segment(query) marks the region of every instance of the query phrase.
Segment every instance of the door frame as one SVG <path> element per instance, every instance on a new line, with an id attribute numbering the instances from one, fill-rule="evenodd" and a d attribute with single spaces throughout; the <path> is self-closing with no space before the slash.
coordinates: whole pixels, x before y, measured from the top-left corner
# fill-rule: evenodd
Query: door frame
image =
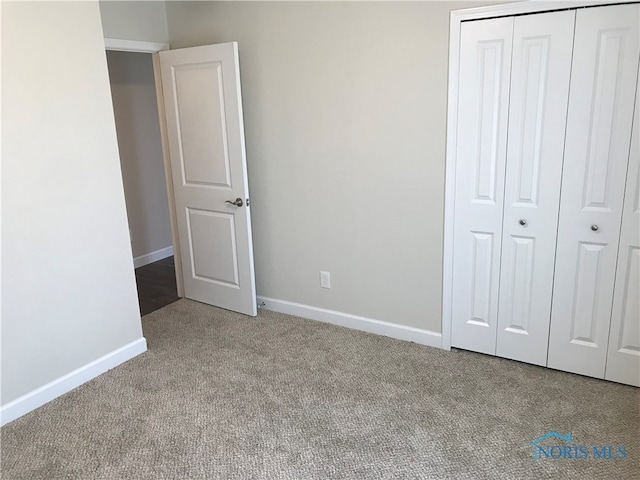
<path id="1" fill-rule="evenodd" d="M 453 248 L 455 209 L 455 185 L 457 132 L 458 116 L 458 98 L 459 86 L 458 82 L 460 55 L 460 36 L 462 22 L 508 16 L 548 12 L 571 9 L 603 6 L 615 4 L 638 3 L 638 0 L 612 0 L 542 1 L 529 0 L 522 2 L 457 10 L 452 10 L 450 16 L 447 122 L 445 170 L 444 242 L 443 247 L 443 287 L 442 320 L 442 349 L 451 350 L 452 310 L 452 303 L 454 299 L 453 282 L 453 262 L 454 252 Z"/>
<path id="2" fill-rule="evenodd" d="M 175 271 L 178 297 L 184 298 L 184 286 L 182 272 L 181 254 L 177 226 L 177 220 L 172 175 L 169 153 L 166 122 L 160 71 L 159 57 L 158 52 L 170 49 L 168 43 L 152 42 L 112 38 L 104 38 L 105 50 L 139 53 L 148 53 L 152 55 L 157 105 L 158 109 L 165 176 L 173 247 Z"/>

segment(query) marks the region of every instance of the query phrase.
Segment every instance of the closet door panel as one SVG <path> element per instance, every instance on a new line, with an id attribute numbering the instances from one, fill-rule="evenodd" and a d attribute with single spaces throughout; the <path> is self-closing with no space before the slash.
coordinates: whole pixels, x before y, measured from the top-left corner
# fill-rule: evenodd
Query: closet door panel
<path id="1" fill-rule="evenodd" d="M 461 50 L 460 55 L 458 133 L 456 168 L 453 283 L 452 328 L 452 346 L 468 349 L 484 353 L 495 354 L 499 276 L 506 148 L 513 17 L 462 23 L 461 32 Z"/>
<path id="2" fill-rule="evenodd" d="M 575 10 L 515 17 L 506 170 L 505 197 L 496 355 L 546 366 L 559 203 L 573 42 Z"/>
<path id="3" fill-rule="evenodd" d="M 634 121 L 625 194 L 618 260 L 615 282 L 613 304 L 605 378 L 613 381 L 640 386 L 640 93 L 637 86 Z"/>
<path id="4" fill-rule="evenodd" d="M 550 367 L 596 377 L 604 377 L 625 180 L 628 161 L 638 64 L 640 7 L 636 5 L 620 5 L 584 9 L 577 12 L 563 172 L 548 360 Z"/>

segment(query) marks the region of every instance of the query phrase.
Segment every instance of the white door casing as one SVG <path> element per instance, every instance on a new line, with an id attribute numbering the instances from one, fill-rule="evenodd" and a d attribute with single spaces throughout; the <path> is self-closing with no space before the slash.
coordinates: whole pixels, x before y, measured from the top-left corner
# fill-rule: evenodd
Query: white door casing
<path id="1" fill-rule="evenodd" d="M 257 312 L 250 213 L 240 85 L 238 50 L 236 42 L 165 51 L 159 53 L 167 129 L 167 135 L 176 211 L 176 216 L 185 294 L 187 298 L 254 316 Z M 230 204 L 237 200 L 241 206 Z"/>
<path id="2" fill-rule="evenodd" d="M 622 223 L 614 292 L 612 314 L 605 374 L 605 379 L 632 385 L 640 386 L 640 89 L 637 83 L 634 119 L 623 211 Z"/>
<path id="3" fill-rule="evenodd" d="M 539 365 L 546 365 L 558 215 L 567 107 L 569 90 L 575 10 L 515 17 L 512 61 L 504 205 L 504 210 L 496 355 Z"/>
<path id="4" fill-rule="evenodd" d="M 464 23 L 461 28 L 458 115 L 456 155 L 455 213 L 453 239 L 454 249 L 452 282 L 455 299 L 452 304 L 452 345 L 488 354 L 495 354 L 503 204 L 503 189 L 505 169 L 511 54 L 514 19 L 511 17 Z"/>
<path id="5" fill-rule="evenodd" d="M 604 377 L 624 190 L 627 169 L 638 65 L 640 5 L 618 5 L 584 9 L 577 12 L 559 219 L 555 274 L 548 356 L 548 367 L 596 377 Z"/>

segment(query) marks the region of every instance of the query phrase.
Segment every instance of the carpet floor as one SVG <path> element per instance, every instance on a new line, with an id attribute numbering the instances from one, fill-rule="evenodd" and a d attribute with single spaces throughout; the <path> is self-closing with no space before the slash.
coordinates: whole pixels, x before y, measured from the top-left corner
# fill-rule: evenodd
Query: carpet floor
<path id="1" fill-rule="evenodd" d="M 251 318 L 186 300 L 181 300 L 142 318 L 149 351 L 13 422 L 1 429 L 1 472 L 4 479 L 366 479 L 465 479 L 640 478 L 640 389 L 462 351 L 449 352 L 267 311 Z M 553 431 L 566 435 L 589 452 L 589 458 L 542 458 L 534 462 L 532 440 Z M 626 459 L 593 458 L 593 445 L 603 452 L 602 446 L 625 447 Z M 554 452 L 552 446 L 566 444 L 556 437 L 545 440 L 546 452 Z"/>

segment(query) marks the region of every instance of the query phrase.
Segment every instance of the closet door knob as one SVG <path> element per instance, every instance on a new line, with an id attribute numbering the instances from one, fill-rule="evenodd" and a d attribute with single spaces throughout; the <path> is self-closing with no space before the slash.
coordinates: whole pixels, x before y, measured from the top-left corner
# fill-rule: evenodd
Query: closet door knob
<path id="1" fill-rule="evenodd" d="M 598 225 L 594 225 L 596 224 L 592 225 L 591 226 L 591 230 L 594 231 L 594 232 L 599 230 L 599 229 Z"/>
<path id="2" fill-rule="evenodd" d="M 519 222 L 520 225 L 525 226 L 527 225 L 527 221 L 524 219 L 520 219 Z"/>

